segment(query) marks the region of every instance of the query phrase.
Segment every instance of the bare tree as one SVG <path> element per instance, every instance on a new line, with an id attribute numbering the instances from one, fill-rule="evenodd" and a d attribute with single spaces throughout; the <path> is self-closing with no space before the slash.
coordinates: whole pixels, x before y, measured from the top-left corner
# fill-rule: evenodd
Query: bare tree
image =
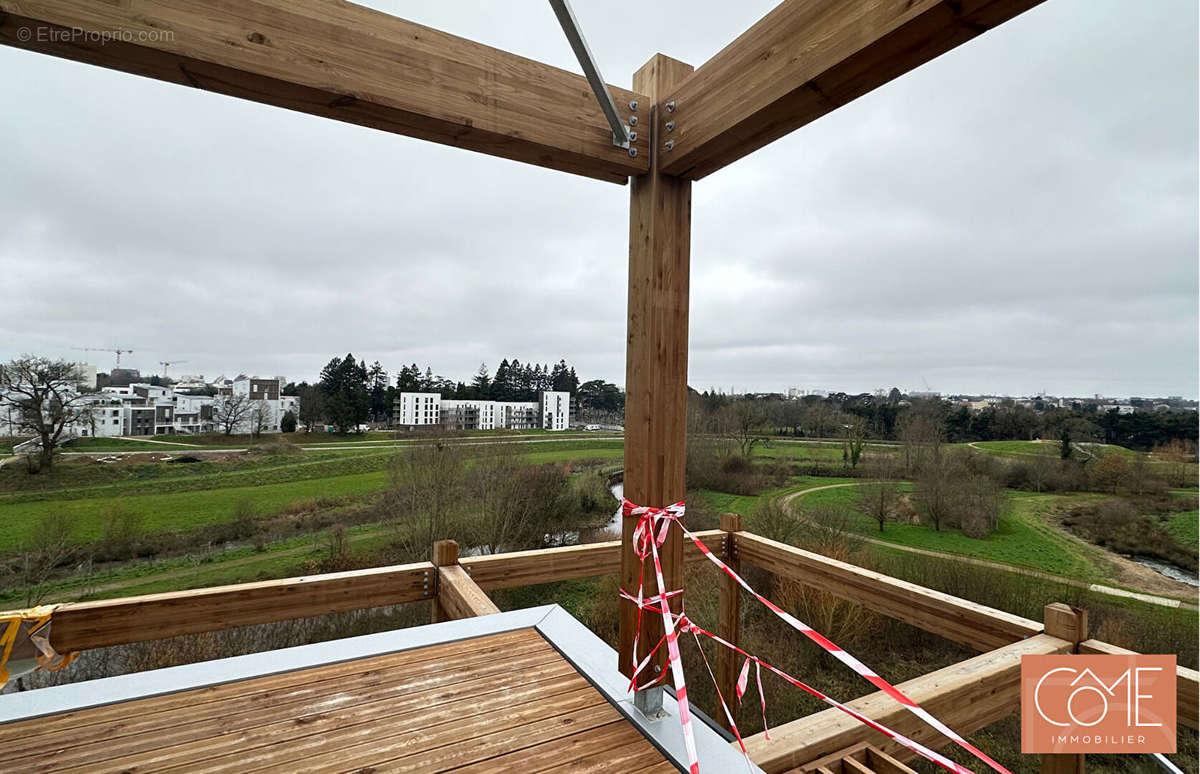
<path id="1" fill-rule="evenodd" d="M 61 512 L 51 512 L 42 516 L 33 526 L 29 540 L 21 557 L 21 568 L 22 584 L 25 590 L 25 605 L 30 606 L 38 604 L 43 600 L 47 590 L 43 586 L 57 567 L 67 562 L 76 551 L 73 535 L 73 524 L 70 516 Z"/>
<path id="2" fill-rule="evenodd" d="M 78 369 L 75 363 L 25 355 L 4 364 L 0 364 L 0 408 L 7 408 L 10 419 L 15 419 L 19 431 L 34 434 L 39 442 L 37 470 L 48 470 L 52 466 L 54 455 L 68 427 L 90 412 L 85 397 L 78 390 Z"/>
<path id="3" fill-rule="evenodd" d="M 269 428 L 273 417 L 271 409 L 265 400 L 254 400 L 248 412 L 248 422 L 251 435 L 257 439 L 263 431 Z"/>
<path id="4" fill-rule="evenodd" d="M 878 480 L 859 488 L 857 507 L 859 511 L 869 516 L 878 523 L 880 532 L 884 532 L 884 525 L 893 516 L 900 501 L 900 492 L 898 486 L 892 482 Z"/>
<path id="5" fill-rule="evenodd" d="M 389 485 L 382 496 L 386 518 L 396 526 L 396 546 L 403 560 L 415 561 L 427 556 L 435 540 L 453 537 L 457 526 L 453 523 L 461 515 L 466 479 L 466 455 L 463 446 L 455 444 L 434 443 L 415 446 L 398 453 L 389 467 Z"/>
<path id="6" fill-rule="evenodd" d="M 755 400 L 743 399 L 734 402 L 722 408 L 717 414 L 716 425 L 718 434 L 737 445 L 743 457 L 749 457 L 756 445 L 766 443 L 767 439 L 766 427 L 769 420 L 768 412 L 764 406 Z"/>
<path id="7" fill-rule="evenodd" d="M 253 408 L 249 395 L 237 394 L 219 396 L 213 403 L 213 423 L 223 431 L 225 435 L 231 435 L 238 426 L 248 419 Z"/>
<path id="8" fill-rule="evenodd" d="M 855 419 L 848 424 L 846 429 L 845 456 L 851 468 L 856 468 L 866 445 L 866 423 L 860 419 Z"/>

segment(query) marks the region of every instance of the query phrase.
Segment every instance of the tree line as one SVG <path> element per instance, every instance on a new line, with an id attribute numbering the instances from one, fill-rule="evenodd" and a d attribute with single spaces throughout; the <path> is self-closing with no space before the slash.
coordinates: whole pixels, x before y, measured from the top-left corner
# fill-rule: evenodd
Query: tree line
<path id="1" fill-rule="evenodd" d="M 1117 410 L 1102 411 L 1095 403 L 1076 403 L 1067 409 L 1048 403 L 1035 403 L 1032 407 L 1007 399 L 979 411 L 935 397 L 905 397 L 895 388 L 888 395 L 833 393 L 826 397 L 810 396 L 789 400 L 780 396 L 727 395 L 714 392 L 692 393 L 690 404 L 720 427 L 750 437 L 784 436 L 840 439 L 858 435 L 871 440 L 903 441 L 917 427 L 935 423 L 941 436 L 949 443 L 1008 440 L 1049 440 L 1075 442 L 1101 442 L 1145 451 L 1175 440 L 1197 442 L 1198 416 L 1196 410 L 1144 411 L 1122 414 Z"/>
<path id="2" fill-rule="evenodd" d="M 391 418 L 395 399 L 403 392 L 437 393 L 444 399 L 461 400 L 535 401 L 541 391 L 563 391 L 577 395 L 582 414 L 619 417 L 624 410 L 624 394 L 616 385 L 599 379 L 581 383 L 574 367 L 562 359 L 555 364 L 522 363 L 518 358 L 503 359 L 493 374 L 484 363 L 470 382 L 456 381 L 437 374 L 428 366 L 423 370 L 415 363 L 401 367 L 394 377 L 377 361 L 370 364 L 348 352 L 345 357 L 334 357 L 326 364 L 315 383 L 287 383 L 282 394 L 300 397 L 299 422 L 306 429 L 325 424 L 333 425 L 340 432 L 351 432 L 368 423 L 388 423 Z"/>

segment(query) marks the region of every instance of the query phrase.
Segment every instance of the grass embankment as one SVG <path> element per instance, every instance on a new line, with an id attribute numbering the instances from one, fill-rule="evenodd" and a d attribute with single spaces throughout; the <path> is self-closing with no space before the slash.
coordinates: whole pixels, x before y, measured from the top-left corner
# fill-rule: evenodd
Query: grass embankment
<path id="1" fill-rule="evenodd" d="M 793 502 L 802 507 L 837 506 L 846 513 L 848 529 L 863 536 L 916 548 L 966 556 L 1083 580 L 1099 580 L 1100 571 L 1090 557 L 1093 552 L 1062 534 L 1048 523 L 1047 512 L 1069 500 L 1092 497 L 1088 495 L 1051 495 L 1009 491 L 1004 510 L 993 533 L 984 539 L 970 538 L 955 528 L 943 526 L 940 531 L 923 524 L 886 524 L 881 533 L 877 522 L 854 509 L 859 492 L 856 486 L 810 492 Z M 900 484 L 903 490 L 912 491 L 912 484 Z"/>
<path id="2" fill-rule="evenodd" d="M 29 539 L 37 522 L 49 514 L 66 514 L 73 525 L 75 541 L 88 542 L 102 538 L 105 510 L 116 504 L 139 518 L 141 528 L 148 534 L 170 530 L 181 530 L 234 521 L 237 505 L 247 503 L 259 516 L 277 513 L 297 500 L 365 495 L 381 490 L 386 480 L 386 465 L 394 450 L 372 454 L 335 455 L 315 461 L 306 456 L 290 455 L 282 461 L 274 458 L 227 472 L 210 472 L 227 463 L 212 463 L 198 475 L 186 472 L 205 464 L 137 466 L 173 470 L 158 477 L 70 489 L 17 492 L 0 495 L 0 554 L 19 550 Z M 622 454 L 621 441 L 577 441 L 522 444 L 522 456 L 534 464 L 587 459 L 618 459 Z"/>

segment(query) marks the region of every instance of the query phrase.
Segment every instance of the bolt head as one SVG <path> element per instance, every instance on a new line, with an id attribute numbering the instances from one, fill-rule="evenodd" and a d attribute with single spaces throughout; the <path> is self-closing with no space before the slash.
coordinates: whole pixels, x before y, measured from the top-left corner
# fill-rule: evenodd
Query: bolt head
<path id="1" fill-rule="evenodd" d="M 638 111 L 638 102 L 635 100 L 631 100 L 629 103 L 629 109 L 632 111 Z"/>
<path id="2" fill-rule="evenodd" d="M 632 143 L 633 142 L 637 140 L 638 134 L 636 131 L 630 131 L 629 134 L 629 139 Z"/>
<path id="3" fill-rule="evenodd" d="M 665 150 L 670 151 L 674 149 L 675 143 L 673 140 L 668 140 L 665 144 Z"/>
<path id="4" fill-rule="evenodd" d="M 638 154 L 638 150 L 636 147 L 633 147 L 629 148 L 628 153 L 630 157 L 636 157 Z"/>
<path id="5" fill-rule="evenodd" d="M 675 121 L 668 121 L 665 125 L 666 131 L 674 131 L 675 127 Z"/>
<path id="6" fill-rule="evenodd" d="M 668 112 L 674 112 L 676 105 L 675 101 L 667 101 L 666 106 Z"/>
<path id="7" fill-rule="evenodd" d="M 638 117 L 635 115 L 629 117 L 629 126 L 636 126 L 638 122 Z"/>

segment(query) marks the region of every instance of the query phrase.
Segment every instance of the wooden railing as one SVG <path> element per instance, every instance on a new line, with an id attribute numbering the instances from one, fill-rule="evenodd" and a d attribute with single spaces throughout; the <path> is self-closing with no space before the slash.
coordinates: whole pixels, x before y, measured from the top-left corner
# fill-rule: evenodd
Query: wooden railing
<path id="1" fill-rule="evenodd" d="M 432 603 L 434 620 L 462 618 L 499 612 L 486 591 L 618 573 L 620 565 L 620 541 L 483 556 L 460 557 L 454 541 L 438 541 L 430 562 L 119 599 L 61 605 L 54 613 L 50 640 L 59 652 L 78 651 L 133 642 L 339 612 L 423 601 Z M 698 533 L 707 547 L 734 567 L 756 566 L 981 651 L 981 655 L 908 681 L 901 688 L 961 733 L 971 733 L 1019 711 L 1019 658 L 1025 654 L 1132 652 L 1087 637 L 1086 613 L 1063 605 L 1047 605 L 1043 622 L 1034 621 L 739 530 L 740 518 L 725 514 L 721 529 Z M 773 728 L 771 742 L 758 735 L 747 740 L 754 761 L 770 774 L 787 771 L 859 742 L 876 739 L 875 732 L 832 709 Z M 913 718 L 879 692 L 849 702 L 854 708 L 933 748 L 949 742 Z M 1198 673 L 1194 669 L 1178 668 L 1178 722 L 1196 729 Z M 738 589 L 721 576 L 718 631 L 736 644 L 739 637 Z M 731 693 L 736 671 L 731 661 L 721 657 L 715 666 L 722 692 Z M 684 556 L 689 563 L 704 560 L 700 551 L 689 544 Z M 898 758 L 907 759 L 906 749 L 883 747 Z"/>

